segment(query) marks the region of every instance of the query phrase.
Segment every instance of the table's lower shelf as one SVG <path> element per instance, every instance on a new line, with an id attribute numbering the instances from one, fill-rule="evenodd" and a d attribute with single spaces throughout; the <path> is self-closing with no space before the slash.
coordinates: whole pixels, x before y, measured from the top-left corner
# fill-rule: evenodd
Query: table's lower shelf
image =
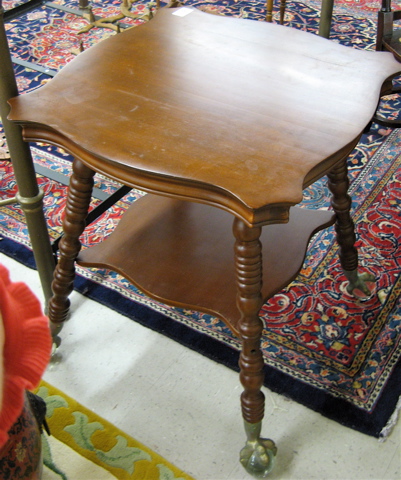
<path id="1" fill-rule="evenodd" d="M 236 304 L 236 291 L 234 249 L 234 237 L 232 231 L 233 215 L 214 207 L 148 194 L 134 203 L 124 215 L 116 229 L 105 241 L 82 251 L 78 258 L 78 263 L 83 266 L 107 268 L 119 272 L 150 297 L 172 305 L 207 312 L 224 320 L 236 333 L 239 314 Z M 261 239 L 263 247 L 263 296 L 266 300 L 291 282 L 301 269 L 309 240 L 313 233 L 332 224 L 333 212 L 309 210 L 293 207 L 290 211 L 290 223 L 264 226 Z"/>

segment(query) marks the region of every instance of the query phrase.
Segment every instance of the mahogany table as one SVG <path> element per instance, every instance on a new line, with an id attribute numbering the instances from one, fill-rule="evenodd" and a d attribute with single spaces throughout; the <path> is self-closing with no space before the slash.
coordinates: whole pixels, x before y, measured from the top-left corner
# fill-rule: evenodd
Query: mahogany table
<path id="1" fill-rule="evenodd" d="M 115 269 L 150 296 L 173 305 L 205 311 L 222 318 L 241 339 L 240 376 L 244 389 L 241 400 L 247 438 L 240 462 L 253 474 L 262 478 L 271 470 L 276 451 L 273 441 L 260 438 L 264 407 L 263 384 L 263 360 L 259 345 L 263 326 L 258 314 L 263 302 L 295 278 L 302 265 L 309 238 L 314 232 L 336 222 L 341 261 L 351 292 L 356 288 L 369 292 L 357 270 L 358 260 L 350 211 L 346 159 L 374 114 L 383 82 L 401 70 L 390 53 L 360 51 L 344 47 L 317 36 L 274 24 L 211 15 L 192 9 L 161 9 L 149 23 L 114 36 L 81 54 L 46 85 L 34 92 L 12 99 L 10 119 L 22 125 L 26 141 L 46 141 L 64 148 L 75 156 L 67 203 L 59 262 L 54 276 L 50 315 L 56 332 L 67 315 L 76 259 L 82 265 Z M 105 241 L 80 253 L 79 237 L 84 229 L 95 171 L 148 193 L 127 211 L 114 233 Z M 327 173 L 333 197 L 333 211 L 312 211 L 295 207 L 302 199 L 303 189 Z"/>

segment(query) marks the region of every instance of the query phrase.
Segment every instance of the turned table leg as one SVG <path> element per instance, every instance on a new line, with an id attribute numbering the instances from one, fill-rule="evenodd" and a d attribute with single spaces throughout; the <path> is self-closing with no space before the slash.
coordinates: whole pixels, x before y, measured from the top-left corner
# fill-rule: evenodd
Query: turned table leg
<path id="1" fill-rule="evenodd" d="M 345 275 L 349 282 L 347 288 L 348 293 L 355 296 L 361 296 L 360 291 L 363 297 L 367 297 L 371 295 L 371 291 L 367 284 L 375 281 L 374 275 L 367 273 L 358 274 L 358 253 L 355 245 L 356 239 L 355 230 L 355 226 L 350 214 L 351 205 L 352 203 L 351 198 L 348 194 L 349 182 L 347 171 L 347 161 L 345 160 L 334 168 L 328 175 L 328 185 L 332 195 L 331 204 L 336 214 L 336 220 L 335 229 L 340 251 L 339 252 L 340 261 Z"/>
<path id="2" fill-rule="evenodd" d="M 75 274 L 75 261 L 81 248 L 81 244 L 79 238 L 83 231 L 86 225 L 85 221 L 88 211 L 91 199 L 94 171 L 87 167 L 80 161 L 75 159 L 73 163 L 73 173 L 71 177 L 70 182 L 63 226 L 64 235 L 61 240 L 59 246 L 59 260 L 54 273 L 54 278 L 52 284 L 53 296 L 50 300 L 49 307 L 49 316 L 55 330 L 54 334 L 59 332 L 68 314 L 70 303 L 68 297 L 72 291 Z"/>
<path id="3" fill-rule="evenodd" d="M 235 257 L 237 281 L 237 303 L 241 316 L 239 323 L 239 330 L 242 342 L 242 349 L 239 362 L 240 368 L 240 379 L 244 389 L 241 398 L 242 411 L 247 439 L 245 447 L 241 450 L 240 459 L 242 464 L 249 473 L 259 478 L 264 478 L 273 468 L 276 449 L 274 442 L 260 437 L 262 421 L 264 414 L 264 395 L 261 391 L 264 377 L 263 369 L 264 363 L 260 347 L 260 343 L 263 327 L 259 314 L 262 303 L 261 289 L 262 285 L 262 261 L 261 244 L 259 240 L 262 228 L 248 228 L 242 220 L 235 219 L 233 230 L 236 239 L 235 246 Z"/>

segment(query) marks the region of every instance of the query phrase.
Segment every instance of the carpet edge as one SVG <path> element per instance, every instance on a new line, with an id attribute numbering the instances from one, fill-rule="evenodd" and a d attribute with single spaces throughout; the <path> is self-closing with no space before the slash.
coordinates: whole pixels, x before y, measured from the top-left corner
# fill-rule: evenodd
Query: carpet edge
<path id="1" fill-rule="evenodd" d="M 171 475 L 171 480 L 194 480 L 192 477 L 174 465 L 159 454 L 123 431 L 104 418 L 99 415 L 68 395 L 44 380 L 42 380 L 39 386 L 35 389 L 35 393 L 45 399 L 61 397 L 66 401 L 67 405 L 61 405 L 57 407 L 62 409 L 65 415 L 66 409 L 70 410 L 75 408 L 89 419 L 90 423 L 94 425 L 97 423 L 107 428 L 107 430 L 113 433 L 113 439 L 123 437 L 127 443 L 127 449 L 135 448 L 146 453 L 140 461 L 148 459 L 154 471 L 160 465 L 167 468 Z M 136 475 L 134 467 L 132 474 L 127 473 L 125 470 L 111 466 L 88 450 L 79 445 L 71 434 L 60 434 L 60 429 L 56 424 L 57 418 L 53 416 L 54 405 L 50 404 L 47 419 L 52 435 L 60 441 L 65 444 L 84 457 L 105 469 L 120 480 L 129 479 L 142 479 Z M 64 430 L 71 432 L 74 425 L 67 425 Z M 47 389 L 48 394 L 44 394 L 43 388 Z M 160 472 L 160 479 L 164 478 Z"/>

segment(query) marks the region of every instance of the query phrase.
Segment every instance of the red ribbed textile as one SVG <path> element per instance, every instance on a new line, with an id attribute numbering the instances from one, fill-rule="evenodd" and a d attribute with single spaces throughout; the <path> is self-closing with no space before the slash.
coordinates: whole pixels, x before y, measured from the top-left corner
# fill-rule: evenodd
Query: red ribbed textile
<path id="1" fill-rule="evenodd" d="M 38 385 L 50 359 L 52 344 L 48 318 L 43 314 L 39 301 L 26 284 L 19 282 L 11 282 L 8 270 L 0 264 L 0 309 L 4 327 L 5 340 L 3 352 L 3 395 L 0 414 L 0 448 L 8 439 L 7 433 L 22 411 L 24 400 L 24 391 L 33 389 Z"/>

